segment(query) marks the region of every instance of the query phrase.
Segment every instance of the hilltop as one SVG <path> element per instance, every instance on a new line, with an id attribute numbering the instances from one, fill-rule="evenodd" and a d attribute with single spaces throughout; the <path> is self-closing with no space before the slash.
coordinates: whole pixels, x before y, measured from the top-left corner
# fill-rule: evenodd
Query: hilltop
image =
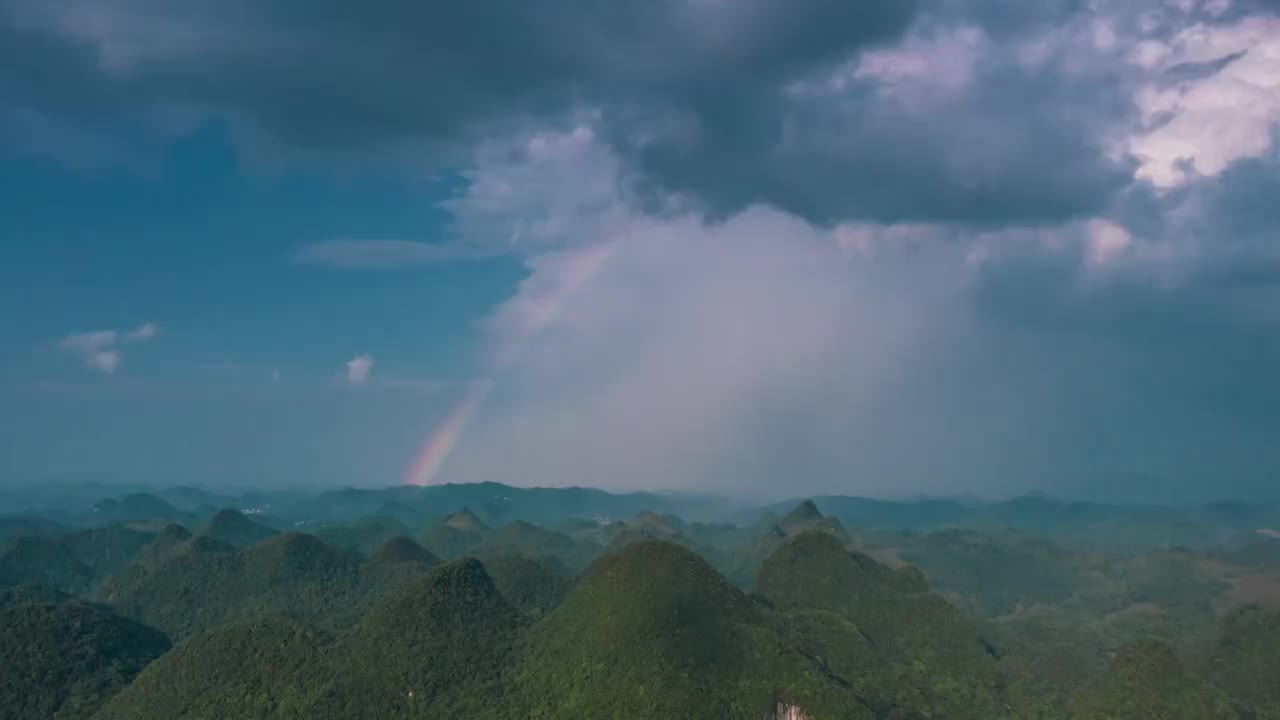
<path id="1" fill-rule="evenodd" d="M 570 585 L 570 579 L 556 567 L 505 548 L 486 547 L 473 554 L 483 565 L 495 586 L 508 603 L 535 619 L 543 616 L 561 603 Z"/>
<path id="2" fill-rule="evenodd" d="M 522 645 L 513 680 L 522 703 L 533 717 L 758 718 L 774 710 L 781 701 L 813 713 L 838 712 L 840 717 L 872 717 L 853 695 L 827 680 L 809 659 L 786 650 L 767 622 L 767 613 L 694 553 L 673 543 L 649 541 L 630 544 L 595 561 L 557 609 L 532 628 Z"/>
<path id="3" fill-rule="evenodd" d="M 454 559 L 462 556 L 486 542 L 490 533 L 490 528 L 467 508 L 463 509 L 446 517 L 441 523 L 424 531 L 418 538 L 419 544 L 446 560 Z"/>
<path id="4" fill-rule="evenodd" d="M 376 515 L 358 519 L 349 523 L 325 526 L 316 532 L 316 536 L 325 542 L 336 547 L 353 549 L 362 553 L 369 553 L 384 543 L 396 537 L 409 537 L 414 533 L 408 526 L 397 518 L 384 515 Z"/>
<path id="5" fill-rule="evenodd" d="M 122 613 L 162 628 L 176 639 L 228 620 L 269 613 L 287 613 L 323 625 L 339 627 L 351 624 L 371 601 L 416 572 L 426 572 L 403 564 L 368 563 L 327 545 L 313 536 L 299 533 L 285 533 L 238 552 L 184 553 L 139 576 L 115 593 L 110 603 Z"/>
<path id="6" fill-rule="evenodd" d="M 442 561 L 432 553 L 406 537 L 398 536 L 388 539 L 370 554 L 370 560 L 376 563 L 410 563 L 419 565 L 425 568 L 429 568 L 439 565 Z"/>
<path id="7" fill-rule="evenodd" d="M 862 553 L 847 551 L 831 533 L 808 529 L 788 541 L 764 562 L 756 579 L 756 591 L 784 612 L 791 639 L 808 651 L 828 659 L 830 669 L 848 681 L 882 713 L 941 713 L 948 717 L 981 719 L 1002 716 L 1005 704 L 996 660 L 977 626 L 946 601 L 930 592 L 922 575 L 915 568 L 890 569 Z"/>
<path id="8" fill-rule="evenodd" d="M 213 515 L 207 524 L 200 530 L 198 534 L 239 547 L 247 547 L 266 540 L 278 534 L 276 530 L 254 522 L 237 510 L 225 508 Z"/>
<path id="9" fill-rule="evenodd" d="M 462 509 L 450 515 L 444 520 L 443 525 L 450 528 L 463 532 L 485 532 L 489 530 L 489 526 L 485 523 L 468 507 L 464 506 Z"/>
<path id="10" fill-rule="evenodd" d="M 506 701 L 502 678 L 518 633 L 525 622 L 522 615 L 509 605 L 496 589 L 481 563 L 470 558 L 444 564 L 429 574 L 406 583 L 375 604 L 352 630 L 340 639 L 334 654 L 334 683 L 317 697 L 315 716 L 377 720 L 413 717 L 496 717 Z"/>

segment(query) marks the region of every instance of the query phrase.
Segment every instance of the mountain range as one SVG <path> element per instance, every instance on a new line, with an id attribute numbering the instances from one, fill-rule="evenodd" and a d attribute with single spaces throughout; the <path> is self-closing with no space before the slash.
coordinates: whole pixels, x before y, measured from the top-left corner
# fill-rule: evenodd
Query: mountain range
<path id="1" fill-rule="evenodd" d="M 940 500 L 901 504 L 820 497 L 750 510 L 709 499 L 483 485 L 319 493 L 312 497 L 219 498 L 223 508 L 188 490 L 94 500 L 83 508 L 32 509 L 0 521 L 8 536 L 0 544 L 0 658 L 21 671 L 0 687 L 0 716 L 19 718 L 511 718 L 1063 718 L 1266 718 L 1279 716 L 1280 566 L 1265 534 L 1245 532 L 1249 523 L 1271 522 L 1270 507 L 1147 512 L 1126 508 L 1055 503 L 1042 498 L 967 509 L 965 516 L 940 511 Z M 1121 531 L 1118 518 L 1154 517 L 1150 528 Z M 1086 518 L 1102 537 L 1077 543 Z M 1176 542 L 1214 533 L 1219 540 L 1183 546 Z M 867 520 L 868 507 L 888 508 L 877 521 Z M 493 494 L 531 502 L 496 503 Z"/>

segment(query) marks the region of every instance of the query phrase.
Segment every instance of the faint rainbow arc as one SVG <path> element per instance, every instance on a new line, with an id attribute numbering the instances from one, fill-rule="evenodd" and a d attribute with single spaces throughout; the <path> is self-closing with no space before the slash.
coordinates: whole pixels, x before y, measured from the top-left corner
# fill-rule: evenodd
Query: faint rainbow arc
<path id="1" fill-rule="evenodd" d="M 470 383 L 460 400 L 430 434 L 406 472 L 405 485 L 430 485 L 438 475 L 496 382 L 496 376 L 511 365 L 528 344 L 531 337 L 552 322 L 560 313 L 567 299 L 595 276 L 613 251 L 616 242 L 610 241 L 581 251 L 568 262 L 557 285 L 541 297 L 533 299 L 508 342 L 501 346 L 495 356 L 488 378 Z"/>

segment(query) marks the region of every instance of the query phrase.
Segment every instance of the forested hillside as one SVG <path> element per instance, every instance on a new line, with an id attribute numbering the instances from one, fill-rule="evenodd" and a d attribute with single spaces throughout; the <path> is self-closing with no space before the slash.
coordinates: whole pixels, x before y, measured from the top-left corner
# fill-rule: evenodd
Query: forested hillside
<path id="1" fill-rule="evenodd" d="M 1211 548 L 1081 548 L 1023 526 L 913 529 L 863 526 L 825 514 L 820 500 L 712 520 L 641 509 L 622 517 L 582 517 L 570 507 L 543 523 L 485 515 L 462 489 L 457 505 L 421 512 L 287 523 L 209 507 L 194 531 L 172 521 L 173 507 L 137 497 L 105 506 L 106 523 L 71 528 L 27 519 L 7 524 L 17 533 L 0 551 L 0 614 L 6 682 L 0 686 L 0 710 L 5 718 L 435 718 L 849 718 L 1255 720 L 1280 713 L 1276 576 L 1267 535 L 1255 534 Z M 1065 508 L 1057 525 L 1069 525 L 1076 511 Z M 1039 517 L 1055 518 L 1052 508 L 1035 505 Z M 932 505 L 915 526 L 938 516 Z M 122 505 L 132 519 L 116 523 Z"/>

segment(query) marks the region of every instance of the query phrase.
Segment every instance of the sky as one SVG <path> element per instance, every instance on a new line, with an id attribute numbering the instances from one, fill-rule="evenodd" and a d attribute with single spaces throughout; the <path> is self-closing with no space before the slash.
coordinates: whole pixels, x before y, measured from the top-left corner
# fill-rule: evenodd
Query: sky
<path id="1" fill-rule="evenodd" d="M 281 486 L 469 482 L 695 490 L 756 497 L 827 493 L 874 496 L 1051 494 L 1068 498 L 1150 502 L 1280 498 L 1280 8 L 1275 0 L 747 0 L 384 2 L 197 0 L 0 0 L 0 483 L 15 485 L 81 480 Z"/>

